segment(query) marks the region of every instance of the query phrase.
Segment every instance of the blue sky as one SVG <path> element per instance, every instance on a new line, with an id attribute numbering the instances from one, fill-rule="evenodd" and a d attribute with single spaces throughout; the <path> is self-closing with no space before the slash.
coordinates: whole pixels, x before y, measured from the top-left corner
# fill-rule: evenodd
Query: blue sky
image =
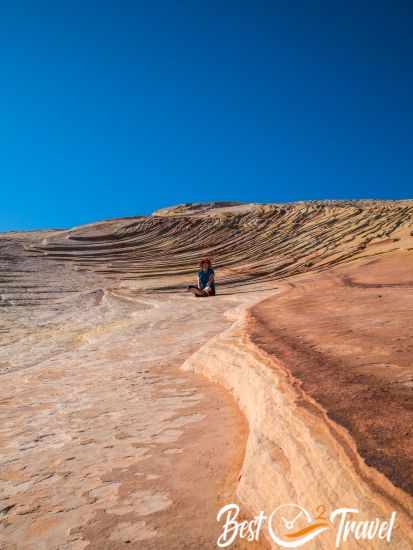
<path id="1" fill-rule="evenodd" d="M 339 8 L 330 2 L 305 1 L 293 2 L 191 2 L 86 2 L 16 2 L 0 7 L 0 179 L 1 183 L 0 230 L 66 227 L 105 218 L 149 213 L 158 208 L 182 202 L 229 200 L 264 202 L 341 198 L 412 198 L 413 162 L 412 7 L 400 2 L 346 2 Z"/>

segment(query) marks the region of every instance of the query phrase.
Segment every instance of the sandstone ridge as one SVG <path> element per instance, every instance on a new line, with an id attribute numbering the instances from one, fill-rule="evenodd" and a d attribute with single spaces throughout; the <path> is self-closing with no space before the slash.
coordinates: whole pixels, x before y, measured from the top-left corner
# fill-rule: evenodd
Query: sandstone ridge
<path id="1" fill-rule="evenodd" d="M 69 229 L 0 234 L 0 373 L 2 379 L 1 418 L 0 547 L 7 550 L 53 548 L 74 550 L 112 548 L 208 548 L 220 532 L 215 517 L 220 505 L 237 498 L 247 514 L 273 507 L 281 500 L 333 507 L 354 504 L 379 516 L 398 510 L 397 549 L 412 547 L 412 401 L 411 334 L 413 303 L 413 201 L 318 201 L 284 204 L 243 204 L 232 202 L 185 204 L 159 210 L 152 215 L 103 221 Z M 212 300 L 198 300 L 187 294 L 185 286 L 193 281 L 200 256 L 212 258 L 218 279 L 218 296 Z M 332 539 L 325 536 L 319 548 L 331 548 Z"/>

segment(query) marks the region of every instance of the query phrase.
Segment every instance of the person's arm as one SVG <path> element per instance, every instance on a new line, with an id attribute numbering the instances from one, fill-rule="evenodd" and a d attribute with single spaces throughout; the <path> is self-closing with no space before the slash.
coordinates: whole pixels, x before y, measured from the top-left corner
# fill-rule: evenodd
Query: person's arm
<path id="1" fill-rule="evenodd" d="M 197 275 L 198 283 L 198 287 L 201 291 L 202 290 L 201 285 L 201 280 L 199 274 Z"/>
<path id="2" fill-rule="evenodd" d="M 214 275 L 212 272 L 208 280 L 207 286 L 210 287 L 211 287 L 212 284 L 213 286 L 214 280 Z"/>

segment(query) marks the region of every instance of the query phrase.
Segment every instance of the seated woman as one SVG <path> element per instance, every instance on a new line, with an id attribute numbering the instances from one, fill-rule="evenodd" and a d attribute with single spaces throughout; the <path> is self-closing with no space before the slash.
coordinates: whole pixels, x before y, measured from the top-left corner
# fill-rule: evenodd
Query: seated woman
<path id="1" fill-rule="evenodd" d="M 204 258 L 206 259 L 201 260 L 200 265 L 201 270 L 197 273 L 198 282 L 198 286 L 190 285 L 188 288 L 195 296 L 200 297 L 207 297 L 216 295 L 215 288 L 214 275 L 214 271 L 212 267 L 211 262 L 208 258 Z"/>

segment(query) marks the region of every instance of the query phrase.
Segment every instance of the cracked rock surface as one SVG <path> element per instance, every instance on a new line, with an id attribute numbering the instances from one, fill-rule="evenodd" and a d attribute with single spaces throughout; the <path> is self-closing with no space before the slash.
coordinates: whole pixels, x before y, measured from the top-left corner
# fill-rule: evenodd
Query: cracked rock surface
<path id="1" fill-rule="evenodd" d="M 362 464 L 341 481 L 335 476 L 328 485 L 328 495 L 315 487 L 301 487 L 304 496 L 325 498 L 330 505 L 339 504 L 338 490 L 356 498 L 358 484 L 382 513 L 387 505 L 360 473 L 364 463 L 385 480 L 383 491 L 411 518 L 411 429 L 396 414 L 408 419 L 412 408 L 410 327 L 413 238 L 413 202 L 301 202 L 289 205 L 248 205 L 226 204 L 184 205 L 160 211 L 152 216 L 106 221 L 62 231 L 0 233 L 0 550 L 154 549 L 215 548 L 220 529 L 215 517 L 221 505 L 236 500 L 248 516 L 275 503 L 273 483 L 285 483 L 281 498 L 294 500 L 299 492 L 293 478 L 300 478 L 293 466 L 299 435 L 310 431 L 300 458 L 329 456 L 332 464 L 346 446 L 353 445 L 354 459 Z M 288 393 L 298 386 L 307 398 L 346 433 L 347 442 L 323 434 L 323 452 L 316 436 L 325 425 L 296 411 L 297 403 Z M 184 290 L 194 279 L 199 257 L 212 256 L 218 282 L 218 295 L 212 299 L 195 299 Z M 267 365 L 289 375 L 282 385 L 270 376 Z M 267 548 L 264 538 L 256 545 L 239 541 L 234 548 Z M 340 380 L 344 390 L 337 397 L 335 380 Z M 386 403 L 386 414 L 380 415 L 380 403 Z M 256 359 L 262 351 L 269 363 Z M 269 407 L 258 415 L 263 401 Z M 385 341 L 392 334 L 398 343 Z M 395 304 L 399 317 L 391 315 Z M 288 399 L 281 399 L 283 386 Z M 284 427 L 276 419 L 282 414 Z"/>

